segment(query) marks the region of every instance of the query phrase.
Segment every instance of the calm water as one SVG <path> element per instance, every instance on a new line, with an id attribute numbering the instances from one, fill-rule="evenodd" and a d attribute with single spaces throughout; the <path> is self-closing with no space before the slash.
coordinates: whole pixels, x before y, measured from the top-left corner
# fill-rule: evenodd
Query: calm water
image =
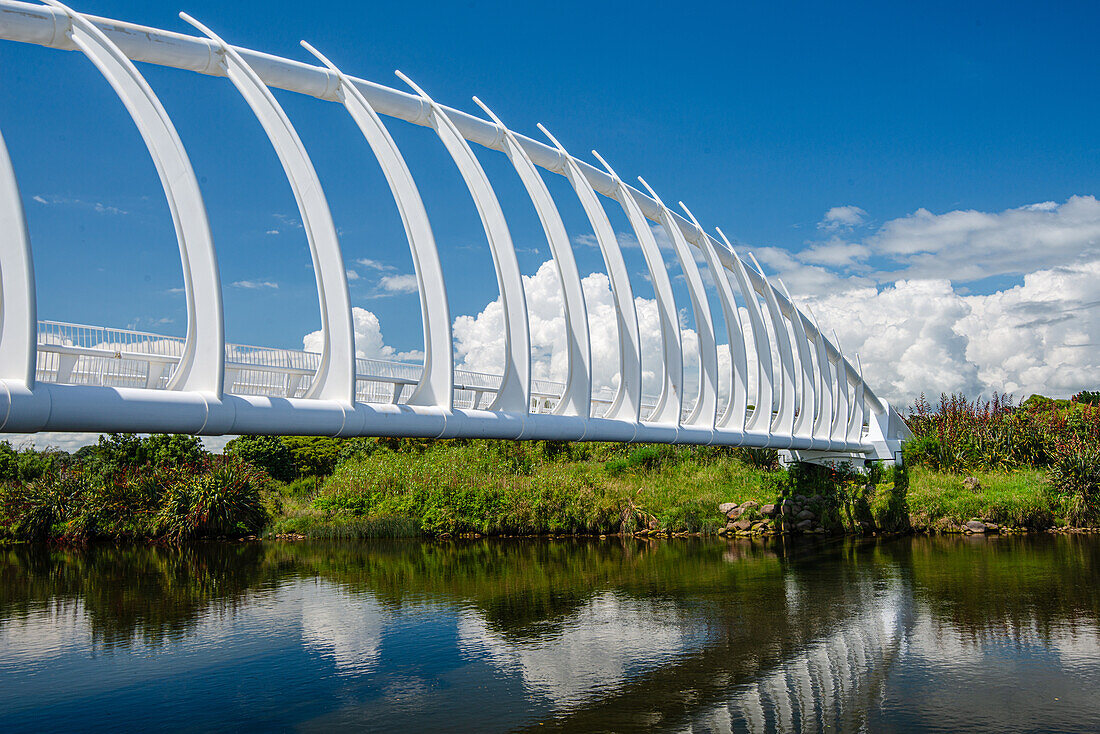
<path id="1" fill-rule="evenodd" d="M 0 730 L 383 730 L 388 731 L 617 730 L 736 731 L 1099 730 L 1100 715 L 1100 537 L 1015 537 L 758 543 L 713 541 L 520 541 L 214 544 L 187 548 L 0 549 Z"/>

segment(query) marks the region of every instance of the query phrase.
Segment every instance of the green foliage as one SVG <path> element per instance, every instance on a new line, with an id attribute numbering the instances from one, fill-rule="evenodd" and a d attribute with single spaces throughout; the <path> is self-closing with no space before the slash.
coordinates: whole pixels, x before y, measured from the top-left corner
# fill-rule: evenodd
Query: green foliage
<path id="1" fill-rule="evenodd" d="M 265 520 L 260 493 L 263 485 L 262 478 L 252 466 L 241 462 L 221 460 L 213 462 L 206 472 L 167 485 L 154 525 L 158 535 L 173 540 L 181 540 L 193 537 L 231 536 L 237 537 L 257 532 L 262 528 Z"/>
<path id="2" fill-rule="evenodd" d="M 295 479 L 294 457 L 290 449 L 279 437 L 260 435 L 243 435 L 229 441 L 225 446 L 224 455 L 247 463 L 266 472 L 270 477 L 278 481 L 289 482 Z"/>
<path id="3" fill-rule="evenodd" d="M 116 433 L 100 437 L 94 446 L 85 447 L 72 457 L 72 461 L 86 472 L 105 478 L 124 473 L 159 467 L 171 467 L 182 468 L 201 464 L 208 456 L 197 437 L 183 434 L 156 434 L 144 437 L 133 434 Z"/>
<path id="4" fill-rule="evenodd" d="M 1100 390 L 1092 391 L 1085 390 L 1074 395 L 1071 399 L 1072 402 L 1081 404 L 1085 404 L 1095 406 L 1100 406 Z"/>
<path id="5" fill-rule="evenodd" d="M 93 471 L 81 465 L 65 466 L 27 482 L 0 484 L 0 537 L 24 540 L 54 539 L 80 541 L 97 538 L 162 538 L 170 540 L 226 535 L 235 537 L 260 531 L 266 519 L 260 496 L 264 476 L 248 464 L 232 460 L 205 458 L 198 465 L 166 466 L 147 464 L 141 472 L 125 468 L 104 472 L 102 464 Z"/>
<path id="6" fill-rule="evenodd" d="M 280 439 L 290 452 L 295 475 L 299 477 L 314 476 L 321 477 L 331 475 L 340 459 L 347 439 L 317 436 L 290 436 Z"/>
<path id="7" fill-rule="evenodd" d="M 7 440 L 0 442 L 0 482 L 15 481 L 19 480 L 19 471 L 18 454 Z"/>
<path id="8" fill-rule="evenodd" d="M 154 434 L 142 440 L 142 451 L 146 462 L 158 466 L 184 467 L 199 464 L 206 455 L 199 437 L 185 434 Z"/>
<path id="9" fill-rule="evenodd" d="M 1014 407 L 1010 399 L 995 395 L 991 401 L 969 401 L 961 396 L 941 396 L 940 407 L 934 411 L 922 397 L 907 420 L 915 436 L 904 447 L 906 462 L 941 473 L 964 473 L 1032 469 L 1048 470 L 1049 488 L 1043 515 L 1034 505 L 1014 514 L 1032 523 L 1047 521 L 1051 511 L 1074 525 L 1100 523 L 1100 495 L 1095 488 L 1100 452 L 1100 409 L 1095 392 L 1083 391 L 1069 401 L 1033 395 L 1019 407 Z"/>
<path id="10" fill-rule="evenodd" d="M 1094 525 L 1100 522 L 1100 445 L 1075 438 L 1063 443 L 1057 448 L 1049 474 L 1052 491 L 1063 508 L 1066 519 L 1073 525 Z"/>
<path id="11" fill-rule="evenodd" d="M 563 446 L 548 442 L 479 441 L 449 440 L 424 443 L 379 442 L 375 448 L 344 460 L 307 505 L 301 505 L 301 495 L 288 503 L 287 517 L 275 526 L 276 532 L 298 532 L 327 537 L 347 531 L 364 520 L 379 520 L 387 528 L 401 518 L 414 520 L 419 533 L 533 534 L 538 533 L 613 533 L 653 527 L 673 531 L 715 531 L 722 519 L 714 510 L 721 502 L 758 496 L 763 474 L 746 466 L 725 449 L 617 444 Z"/>

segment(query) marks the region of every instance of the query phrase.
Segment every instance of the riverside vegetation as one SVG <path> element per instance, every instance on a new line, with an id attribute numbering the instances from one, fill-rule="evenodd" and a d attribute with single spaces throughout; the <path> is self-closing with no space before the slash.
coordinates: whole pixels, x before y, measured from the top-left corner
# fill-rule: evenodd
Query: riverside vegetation
<path id="1" fill-rule="evenodd" d="M 72 454 L 53 450 L 16 449 L 0 441 L 0 541 L 124 539 L 150 539 L 172 542 L 204 537 L 297 536 L 331 538 L 470 535 L 735 533 L 764 534 L 787 532 L 853 533 L 1086 527 L 1100 525 L 1100 393 L 1081 393 L 1068 402 L 1034 396 L 1020 405 L 999 396 L 986 401 L 944 396 L 935 409 L 922 398 L 908 417 L 915 437 L 905 446 L 905 468 L 872 468 L 868 474 L 809 465 L 780 468 L 775 451 L 732 448 L 542 442 L 244 436 L 230 441 L 220 457 L 206 453 L 196 437 L 111 435 Z"/>

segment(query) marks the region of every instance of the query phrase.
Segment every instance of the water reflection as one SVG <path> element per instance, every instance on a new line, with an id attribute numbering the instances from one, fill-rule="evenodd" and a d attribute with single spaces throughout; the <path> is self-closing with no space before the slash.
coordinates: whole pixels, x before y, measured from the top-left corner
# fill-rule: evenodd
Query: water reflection
<path id="1" fill-rule="evenodd" d="M 243 723 L 268 727 L 481 730 L 644 730 L 731 731 L 990 728 L 1081 729 L 1100 719 L 1096 690 L 1100 668 L 1100 540 L 1080 537 L 967 539 L 824 540 L 795 543 L 517 541 L 204 545 L 184 548 L 9 548 L 0 550 L 0 724 L 7 730 L 115 728 L 235 729 Z"/>

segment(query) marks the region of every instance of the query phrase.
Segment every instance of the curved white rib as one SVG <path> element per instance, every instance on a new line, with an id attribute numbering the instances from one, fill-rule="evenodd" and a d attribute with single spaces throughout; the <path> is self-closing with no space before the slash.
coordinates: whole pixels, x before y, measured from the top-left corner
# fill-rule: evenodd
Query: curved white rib
<path id="1" fill-rule="evenodd" d="M 205 26 L 185 13 L 179 16 L 219 45 L 227 76 L 248 104 L 264 129 L 278 156 L 293 191 L 310 247 L 317 284 L 323 340 L 320 364 L 306 397 L 335 400 L 348 404 L 355 404 L 355 355 L 354 332 L 343 257 L 329 208 L 316 172 L 302 143 L 291 123 L 269 90 L 236 50 Z"/>
<path id="2" fill-rule="evenodd" d="M 503 212 L 485 173 L 469 145 L 439 104 L 401 72 L 397 70 L 396 75 L 407 84 L 428 104 L 431 124 L 458 168 L 474 202 L 485 231 L 493 260 L 504 313 L 505 364 L 499 389 L 488 410 L 526 413 L 530 411 L 531 357 L 529 326 L 526 302 L 518 261 Z"/>
<path id="3" fill-rule="evenodd" d="M 224 334 L 221 287 L 217 261 L 206 212 L 195 174 L 183 145 L 168 115 L 149 85 L 126 55 L 92 22 L 56 0 L 43 0 L 67 14 L 70 20 L 69 37 L 104 76 L 125 106 L 142 137 L 154 162 L 171 213 L 181 258 L 187 316 L 187 330 L 180 360 L 169 381 L 168 389 L 206 391 L 220 397 L 223 389 L 224 363 Z"/>
<path id="4" fill-rule="evenodd" d="M 854 407 L 847 429 L 847 442 L 854 444 L 859 443 L 861 439 L 864 420 L 866 415 L 865 390 L 861 364 L 858 353 L 856 356 L 858 375 L 858 380 L 855 387 Z"/>
<path id="5" fill-rule="evenodd" d="M 28 231 L 16 178 L 4 140 L 0 135 L 0 380 L 16 380 L 30 390 L 34 387 L 35 379 L 37 336 L 36 295 L 33 262 Z"/>
<path id="6" fill-rule="evenodd" d="M 833 391 L 832 370 L 824 337 L 813 311 L 808 309 L 815 331 L 814 342 L 818 365 L 817 382 L 817 394 L 819 398 L 812 432 L 813 438 L 827 441 L 831 440 L 830 429 L 833 418 L 835 401 Z"/>
<path id="7" fill-rule="evenodd" d="M 770 316 L 772 331 L 778 349 L 781 371 L 779 408 L 772 422 L 771 431 L 782 436 L 793 436 L 796 369 L 789 337 L 784 319 L 776 297 L 776 292 L 754 255 L 750 252 L 749 257 L 763 280 L 764 299 Z"/>
<path id="8" fill-rule="evenodd" d="M 603 158 L 593 152 L 612 178 L 615 188 L 615 197 L 625 212 L 637 239 L 644 257 L 654 290 L 662 340 L 663 374 L 662 389 L 655 408 L 645 420 L 656 423 L 676 425 L 680 423 L 683 399 L 683 364 L 681 338 L 674 299 L 666 266 L 648 223 L 625 184 Z"/>
<path id="9" fill-rule="evenodd" d="M 794 436 L 807 438 L 811 437 L 815 417 L 816 387 L 814 376 L 814 367 L 809 347 L 809 341 L 797 308 L 791 295 L 781 278 L 777 278 L 784 295 L 792 306 L 792 324 L 801 376 L 801 386 L 799 390 L 799 409 L 793 431 Z"/>
<path id="10" fill-rule="evenodd" d="M 842 353 L 838 359 L 838 367 L 836 375 L 839 397 L 836 410 L 830 432 L 830 437 L 835 442 L 847 442 L 847 431 L 849 420 L 852 410 L 848 379 L 843 363 Z M 840 355 L 840 343 L 834 330 L 833 337 Z"/>
<path id="11" fill-rule="evenodd" d="M 698 397 L 690 415 L 684 420 L 684 424 L 713 428 L 717 422 L 718 392 L 718 369 L 716 340 L 713 319 L 700 271 L 687 242 L 673 218 L 673 214 L 646 181 L 640 175 L 638 179 L 658 204 L 661 223 L 672 241 L 677 258 L 686 279 L 694 316 L 699 350 L 699 390 Z"/>
<path id="12" fill-rule="evenodd" d="M 678 203 L 701 235 L 702 250 L 719 296 L 726 324 L 730 355 L 730 396 L 724 411 L 717 421 L 716 426 L 742 432 L 745 426 L 747 403 L 747 364 L 744 337 L 734 294 L 726 272 L 710 239 L 706 237 L 698 221 L 682 201 Z"/>
<path id="13" fill-rule="evenodd" d="M 565 174 L 576 192 L 596 237 L 607 271 L 611 290 L 615 301 L 619 347 L 619 371 L 620 381 L 611 405 L 603 417 L 638 422 L 640 418 L 641 388 L 640 338 L 636 307 L 627 269 L 612 226 L 595 191 L 575 160 L 546 128 L 539 122 L 538 127 L 560 152 Z"/>
<path id="14" fill-rule="evenodd" d="M 376 112 L 359 90 L 336 66 L 307 42 L 301 41 L 302 46 L 315 56 L 337 76 L 343 103 L 367 141 L 380 165 L 399 211 L 409 244 L 421 305 L 425 357 L 422 376 L 407 403 L 411 405 L 434 405 L 450 410 L 453 406 L 454 364 L 450 315 L 444 278 L 438 251 L 427 213 L 411 173 L 395 142 Z"/>
<path id="15" fill-rule="evenodd" d="M 501 130 L 505 137 L 506 154 L 516 170 L 536 209 L 555 263 L 563 296 L 563 307 L 566 330 L 568 370 L 563 393 L 553 413 L 560 415 L 578 415 L 587 418 L 591 413 L 591 351 L 588 318 L 579 272 L 564 224 L 548 188 L 528 155 L 515 136 L 476 95 L 472 100 L 478 104 Z"/>
<path id="16" fill-rule="evenodd" d="M 766 434 L 770 433 L 774 395 L 774 374 L 770 343 L 757 296 L 749 280 L 744 264 L 720 228 L 716 230 L 731 252 L 734 265 L 732 271 L 736 279 L 748 312 L 757 364 L 757 388 L 753 410 L 746 423 L 746 430 Z"/>

